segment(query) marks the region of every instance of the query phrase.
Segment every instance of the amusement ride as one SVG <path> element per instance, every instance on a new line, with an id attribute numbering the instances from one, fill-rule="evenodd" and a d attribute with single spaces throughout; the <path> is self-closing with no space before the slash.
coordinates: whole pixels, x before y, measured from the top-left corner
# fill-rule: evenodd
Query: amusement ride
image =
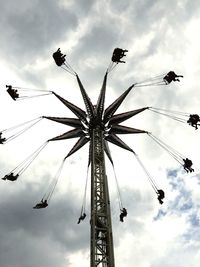
<path id="1" fill-rule="evenodd" d="M 0 131 L 0 144 L 5 144 L 22 134 L 40 121 L 45 119 L 72 127 L 72 129 L 58 136 L 51 138 L 44 143 L 27 158 L 2 178 L 2 180 L 14 182 L 18 179 L 49 142 L 75 138 L 78 138 L 78 140 L 62 161 L 60 166 L 54 178 L 49 185 L 48 190 L 44 195 L 40 202 L 32 208 L 39 209 L 47 208 L 50 200 L 58 182 L 63 166 L 67 158 L 76 152 L 88 143 L 89 145 L 88 170 L 91 169 L 91 200 L 90 223 L 90 267 L 115 267 L 110 204 L 108 182 L 106 173 L 105 156 L 107 156 L 114 169 L 112 156 L 109 147 L 109 142 L 132 153 L 136 158 L 146 174 L 151 185 L 157 196 L 159 203 L 162 204 L 165 197 L 164 191 L 158 187 L 155 181 L 146 168 L 136 152 L 125 143 L 118 135 L 129 134 L 146 134 L 162 148 L 167 152 L 183 167 L 186 172 L 193 172 L 193 162 L 188 158 L 184 156 L 163 141 L 147 131 L 121 125 L 121 123 L 142 112 L 149 111 L 162 115 L 179 122 L 187 124 L 197 130 L 200 123 L 200 119 L 198 114 L 192 114 L 153 107 L 146 107 L 122 113 L 116 113 L 121 104 L 131 91 L 137 87 L 152 86 L 167 86 L 173 82 L 180 82 L 181 75 L 177 75 L 174 71 L 170 71 L 152 78 L 147 79 L 143 81 L 134 83 L 126 90 L 112 103 L 106 108 L 104 107 L 106 94 L 107 78 L 110 72 L 119 64 L 125 63 L 124 58 L 128 50 L 119 48 L 115 48 L 112 55 L 111 60 L 104 77 L 102 87 L 96 104 L 92 103 L 78 75 L 66 60 L 66 55 L 62 54 L 60 48 L 53 53 L 53 58 L 57 66 L 60 67 L 76 78 L 85 106 L 85 110 L 68 101 L 53 91 L 30 89 L 6 85 L 7 92 L 14 101 L 41 96 L 53 95 L 75 115 L 76 118 L 42 116 Z M 117 184 L 120 205 L 119 220 L 123 222 L 128 213 L 121 200 L 118 183 Z M 85 203 L 86 193 L 85 189 L 84 199 L 79 218 L 77 224 L 80 224 L 86 217 Z"/>

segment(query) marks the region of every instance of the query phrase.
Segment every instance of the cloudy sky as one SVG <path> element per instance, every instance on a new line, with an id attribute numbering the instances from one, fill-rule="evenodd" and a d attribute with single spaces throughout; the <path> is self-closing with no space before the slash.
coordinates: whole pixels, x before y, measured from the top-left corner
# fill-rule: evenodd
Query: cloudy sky
<path id="1" fill-rule="evenodd" d="M 53 90 L 68 100 L 84 108 L 84 104 L 74 77 L 55 65 L 51 55 L 59 46 L 66 55 L 67 60 L 79 75 L 92 101 L 96 103 L 99 91 L 114 48 L 119 47 L 129 50 L 126 59 L 126 64 L 120 64 L 110 73 L 107 86 L 106 105 L 110 104 L 133 83 L 173 70 L 185 76 L 180 83 L 172 83 L 167 86 L 141 87 L 133 90 L 118 111 L 122 112 L 148 106 L 190 113 L 200 113 L 199 102 L 200 53 L 199 43 L 200 10 L 199 1 L 195 0 L 160 1 L 156 0 L 105 0 L 60 0 L 6 1 L 0 0 L 0 45 L 0 67 L 1 75 L 0 84 L 1 130 L 44 115 L 73 117 L 72 113 L 52 95 L 23 101 L 13 101 L 6 92 L 5 84 L 27 88 Z M 147 130 L 164 141 L 182 154 L 193 160 L 195 172 L 188 175 L 175 160 L 146 135 L 126 136 L 121 138 L 139 154 L 140 158 L 158 185 L 166 194 L 165 203 L 160 206 L 145 174 L 131 153 L 110 144 L 123 204 L 129 211 L 124 223 L 120 223 L 116 184 L 112 168 L 107 161 L 107 172 L 109 180 L 111 198 L 116 267 L 187 267 L 198 267 L 200 260 L 200 161 L 198 153 L 200 148 L 199 131 L 189 126 L 156 114 L 147 110 L 126 122 L 127 126 Z M 67 160 L 48 208 L 41 210 L 32 210 L 33 205 L 39 202 L 54 177 L 63 159 L 74 144 L 75 140 L 67 140 L 48 144 L 31 165 L 16 182 L 1 181 L 0 190 L 0 267 L 65 267 L 89 267 L 89 254 L 90 184 L 87 189 L 86 220 L 79 225 L 76 224 L 80 213 L 86 180 L 88 150 L 87 146 Z M 48 139 L 65 132 L 71 128 L 43 120 L 21 136 L 0 147 L 0 173 L 1 177 L 8 173 Z"/>

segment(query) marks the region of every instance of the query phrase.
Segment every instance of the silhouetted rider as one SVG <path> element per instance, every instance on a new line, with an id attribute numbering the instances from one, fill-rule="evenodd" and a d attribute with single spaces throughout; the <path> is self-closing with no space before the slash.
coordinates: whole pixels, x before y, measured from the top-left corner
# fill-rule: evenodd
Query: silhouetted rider
<path id="1" fill-rule="evenodd" d="M 166 76 L 164 76 L 163 80 L 164 80 L 166 84 L 168 84 L 172 82 L 172 81 L 176 81 L 180 82 L 181 81 L 177 78 L 182 77 L 183 79 L 183 75 L 178 75 L 173 71 L 169 71 L 171 72 L 168 72 Z"/>
<path id="2" fill-rule="evenodd" d="M 0 132 L 0 144 L 3 144 L 6 140 L 7 139 L 2 137 L 2 132 Z"/>
<path id="3" fill-rule="evenodd" d="M 194 169 L 192 168 L 191 167 L 193 163 L 192 162 L 190 159 L 186 158 L 187 159 L 183 159 L 184 163 L 183 166 L 187 173 L 188 172 L 194 172 Z"/>
<path id="4" fill-rule="evenodd" d="M 157 198 L 160 204 L 163 204 L 163 201 L 161 201 L 165 198 L 165 194 L 163 190 L 162 189 L 158 189 L 160 190 L 157 190 L 158 198 Z"/>
<path id="5" fill-rule="evenodd" d="M 112 58 L 111 60 L 116 63 L 125 63 L 125 61 L 121 61 L 121 59 L 125 56 L 127 55 L 124 53 L 129 51 L 125 49 L 126 50 L 124 50 L 120 48 L 115 48 L 113 52 Z"/>
<path id="6" fill-rule="evenodd" d="M 84 212 L 79 218 L 77 224 L 81 224 L 79 223 L 84 220 L 86 216 L 86 214 Z"/>
<path id="7" fill-rule="evenodd" d="M 193 127 L 195 127 L 196 131 L 198 129 L 197 125 L 198 125 L 199 120 L 200 121 L 199 115 L 197 114 L 191 114 L 187 122 L 187 123 Z"/>
<path id="8" fill-rule="evenodd" d="M 13 181 L 17 180 L 17 179 L 19 175 L 19 174 L 14 175 L 14 174 L 12 171 L 10 174 L 6 175 L 1 179 L 4 180 L 8 180 Z"/>
<path id="9" fill-rule="evenodd" d="M 127 215 L 127 211 L 124 207 L 123 209 L 121 209 L 120 217 L 120 221 L 123 222 L 124 220 L 123 221 L 124 217 L 128 216 Z"/>
<path id="10" fill-rule="evenodd" d="M 6 88 L 9 88 L 7 90 L 8 94 L 12 97 L 13 100 L 17 100 L 15 99 L 19 98 L 19 95 L 17 90 L 12 88 L 12 86 L 10 85 L 6 85 Z"/>
<path id="11" fill-rule="evenodd" d="M 48 205 L 46 198 L 45 200 L 42 199 L 40 203 L 36 204 L 37 205 L 32 208 L 35 209 L 39 209 L 46 208 Z"/>
<path id="12" fill-rule="evenodd" d="M 56 64 L 59 66 L 63 65 L 65 62 L 65 56 L 67 55 L 63 55 L 61 52 L 60 48 L 59 47 L 57 51 L 52 54 L 54 55 L 52 55 L 54 59 Z"/>

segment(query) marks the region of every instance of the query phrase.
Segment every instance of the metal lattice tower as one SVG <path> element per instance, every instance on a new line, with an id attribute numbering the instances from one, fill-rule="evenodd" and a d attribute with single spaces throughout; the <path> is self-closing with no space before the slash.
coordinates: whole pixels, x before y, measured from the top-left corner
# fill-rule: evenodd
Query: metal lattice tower
<path id="1" fill-rule="evenodd" d="M 92 132 L 91 148 L 92 146 L 91 173 L 91 266 L 114 267 L 114 253 L 113 244 L 112 229 L 110 207 L 109 193 L 108 188 L 108 184 L 105 167 L 103 142 L 104 134 L 101 128 L 98 125 Z"/>

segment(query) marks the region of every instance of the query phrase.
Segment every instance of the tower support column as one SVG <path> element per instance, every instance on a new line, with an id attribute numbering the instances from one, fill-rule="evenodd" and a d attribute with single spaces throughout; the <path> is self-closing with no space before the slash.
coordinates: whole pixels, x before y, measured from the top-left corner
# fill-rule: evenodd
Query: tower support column
<path id="1" fill-rule="evenodd" d="M 90 267 L 114 267 L 114 252 L 113 243 L 112 228 L 110 208 L 109 192 L 108 187 L 108 183 L 105 169 L 104 150 L 104 133 L 102 129 L 98 126 L 92 131 L 91 142 L 91 156 L 92 154 L 91 161 L 91 244 L 90 248 L 91 252 L 90 263 Z"/>

